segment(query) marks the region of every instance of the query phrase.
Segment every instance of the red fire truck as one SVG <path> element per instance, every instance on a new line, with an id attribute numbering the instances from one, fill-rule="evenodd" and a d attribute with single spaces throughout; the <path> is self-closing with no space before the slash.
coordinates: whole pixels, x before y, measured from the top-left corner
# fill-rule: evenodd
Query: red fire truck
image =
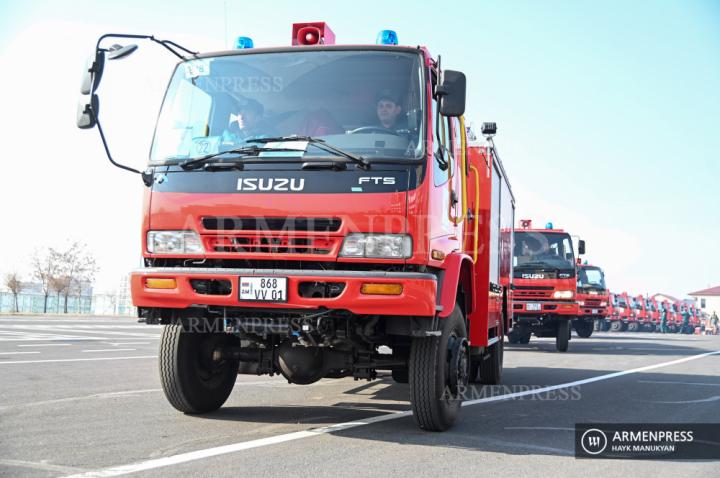
<path id="1" fill-rule="evenodd" d="M 648 331 L 653 332 L 658 330 L 660 326 L 660 310 L 657 302 L 654 298 L 650 297 L 646 297 L 645 300 L 647 314 L 648 318 L 647 329 Z"/>
<path id="2" fill-rule="evenodd" d="M 628 324 L 631 320 L 632 314 L 631 306 L 629 302 L 629 298 L 627 293 L 614 293 L 613 311 L 617 314 L 611 318 L 610 330 L 616 332 L 628 330 Z"/>
<path id="3" fill-rule="evenodd" d="M 144 267 L 131 273 L 132 298 L 146 324 L 164 324 L 160 347 L 160 379 L 168 401 L 183 413 L 205 413 L 219 408 L 229 396 L 238 373 L 282 375 L 291 383 L 310 384 L 324 378 L 374 379 L 378 370 L 388 370 L 397 382 L 408 382 L 414 419 L 423 430 L 446 430 L 456 420 L 467 382 L 498 383 L 501 377 L 504 335 L 511 325 L 514 198 L 493 142 L 495 123 L 483 124 L 484 142 L 468 145 L 464 120 L 466 79 L 461 72 L 444 69 L 425 47 L 399 46 L 394 31 L 382 31 L 377 45 L 335 46 L 333 31 L 324 22 L 293 25 L 290 47 L 254 48 L 250 38 L 240 37 L 235 50 L 201 55 L 176 43 L 145 35 L 103 35 L 85 74 L 77 125 L 82 128 L 97 127 L 112 163 L 140 174 L 146 186 L 141 236 Z M 124 38 L 150 40 L 180 57 L 160 111 L 147 170 L 140 172 L 118 163 L 110 154 L 98 116 L 97 86 L 106 61 L 128 56 L 137 46 L 106 45 Z M 379 353 L 380 346 L 390 347 L 392 354 Z"/>
<path id="4" fill-rule="evenodd" d="M 515 230 L 514 249 L 514 297 L 513 308 L 514 316 L 513 329 L 508 337 L 511 343 L 528 343 L 532 333 L 539 337 L 556 337 L 556 350 L 563 352 L 567 350 L 570 338 L 572 321 L 578 317 L 579 312 L 576 300 L 577 285 L 576 280 L 576 265 L 572 238 L 567 232 L 553 227 L 552 223 L 548 223 L 544 229 L 533 229 L 531 220 L 521 220 L 521 229 Z M 578 244 L 578 254 L 585 254 L 585 243 L 581 239 Z"/>
<path id="5" fill-rule="evenodd" d="M 608 314 L 609 291 L 606 286 L 604 272 L 600 267 L 586 264 L 578 264 L 577 271 L 577 300 L 579 308 L 579 315 L 573 322 L 574 327 L 579 337 L 590 337 L 593 331 L 602 327 Z"/>
<path id="6" fill-rule="evenodd" d="M 634 320 L 628 323 L 628 330 L 634 332 L 639 332 L 646 328 L 648 321 L 648 316 L 644 297 L 641 295 L 629 298 L 631 305 Z"/>

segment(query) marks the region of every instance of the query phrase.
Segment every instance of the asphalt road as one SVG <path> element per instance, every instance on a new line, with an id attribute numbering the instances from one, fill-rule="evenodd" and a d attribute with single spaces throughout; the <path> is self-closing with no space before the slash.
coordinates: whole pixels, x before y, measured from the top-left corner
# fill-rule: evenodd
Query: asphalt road
<path id="1" fill-rule="evenodd" d="M 239 376 L 231 397 L 221 410 L 204 416 L 186 416 L 175 411 L 165 400 L 158 378 L 157 357 L 160 327 L 140 324 L 129 318 L 74 318 L 0 317 L 0 476 L 63 476 L 67 475 L 112 476 L 133 472 L 135 476 L 437 476 L 451 473 L 466 476 L 526 475 L 531 476 L 720 477 L 720 461 L 575 460 L 573 425 L 585 422 L 644 422 L 720 423 L 720 355 L 701 355 L 720 350 L 720 337 L 688 336 L 639 333 L 601 333 L 584 340 L 574 336 L 568 353 L 554 352 L 554 339 L 533 339 L 529 345 L 506 345 L 503 387 L 474 387 L 455 427 L 446 433 L 426 433 L 418 430 L 409 415 L 408 388 L 385 377 L 377 381 L 323 380 L 311 386 L 288 385 L 282 378 Z M 514 393 L 513 398 L 497 399 L 498 395 Z"/>

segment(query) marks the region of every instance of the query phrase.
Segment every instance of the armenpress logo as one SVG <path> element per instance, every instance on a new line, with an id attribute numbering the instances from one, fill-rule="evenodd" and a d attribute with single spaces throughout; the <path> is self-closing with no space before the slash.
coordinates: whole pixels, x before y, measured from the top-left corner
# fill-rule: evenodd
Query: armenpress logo
<path id="1" fill-rule="evenodd" d="M 584 432 L 581 438 L 581 446 L 585 452 L 591 455 L 599 455 L 606 449 L 608 442 L 607 437 L 603 431 L 593 428 Z"/>

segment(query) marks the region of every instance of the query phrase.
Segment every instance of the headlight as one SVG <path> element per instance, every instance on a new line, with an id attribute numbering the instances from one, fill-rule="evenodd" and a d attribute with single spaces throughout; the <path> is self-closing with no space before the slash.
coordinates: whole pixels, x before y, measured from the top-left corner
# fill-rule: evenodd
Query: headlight
<path id="1" fill-rule="evenodd" d="M 572 299 L 574 295 L 572 291 L 562 290 L 558 290 L 560 291 L 555 291 L 553 295 L 553 298 L 558 299 Z"/>
<path id="2" fill-rule="evenodd" d="M 147 248 L 148 252 L 158 254 L 204 254 L 205 251 L 200 238 L 196 232 L 192 231 L 149 231 L 147 234 Z"/>
<path id="3" fill-rule="evenodd" d="M 609 304 L 605 301 L 601 301 L 600 306 L 603 307 L 607 306 Z"/>
<path id="4" fill-rule="evenodd" d="M 391 258 L 409 258 L 412 254 L 412 240 L 410 236 L 402 234 L 358 234 L 349 234 L 345 239 L 340 254 L 341 257 Z"/>
<path id="5" fill-rule="evenodd" d="M 580 306 L 584 306 L 585 305 L 584 301 L 578 301 L 578 305 Z"/>

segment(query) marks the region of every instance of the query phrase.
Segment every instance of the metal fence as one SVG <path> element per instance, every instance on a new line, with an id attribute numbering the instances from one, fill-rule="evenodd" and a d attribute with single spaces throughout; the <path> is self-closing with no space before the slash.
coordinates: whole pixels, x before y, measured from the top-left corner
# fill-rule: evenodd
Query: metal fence
<path id="1" fill-rule="evenodd" d="M 67 314 L 84 315 L 121 315 L 136 316 L 136 309 L 127 301 L 110 299 L 103 295 L 68 297 Z M 18 308 L 20 313 L 31 313 L 42 314 L 44 310 L 44 304 L 45 298 L 43 294 L 21 293 L 18 297 Z M 47 298 L 47 314 L 64 313 L 65 307 L 63 296 L 51 295 Z M 15 313 L 15 299 L 12 293 L 0 292 L 0 313 Z"/>

